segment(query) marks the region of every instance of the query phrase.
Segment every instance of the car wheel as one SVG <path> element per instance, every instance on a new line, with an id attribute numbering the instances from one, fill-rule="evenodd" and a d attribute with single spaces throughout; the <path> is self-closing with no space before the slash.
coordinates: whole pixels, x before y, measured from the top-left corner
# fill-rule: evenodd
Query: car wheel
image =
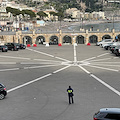
<path id="1" fill-rule="evenodd" d="M 15 49 L 13 48 L 10 50 L 13 51 Z"/>
<path id="2" fill-rule="evenodd" d="M 116 53 L 115 52 L 116 56 L 120 56 L 118 55 L 120 54 Z"/>
<path id="3" fill-rule="evenodd" d="M 2 92 L 0 95 L 0 100 L 4 99 L 5 97 L 5 96 Z"/>

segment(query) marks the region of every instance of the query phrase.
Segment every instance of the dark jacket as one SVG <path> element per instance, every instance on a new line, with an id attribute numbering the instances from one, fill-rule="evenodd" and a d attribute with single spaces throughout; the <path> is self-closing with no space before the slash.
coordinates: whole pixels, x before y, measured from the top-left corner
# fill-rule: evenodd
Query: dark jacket
<path id="1" fill-rule="evenodd" d="M 69 88 L 67 90 L 69 96 L 73 96 L 73 90 L 69 85 Z"/>

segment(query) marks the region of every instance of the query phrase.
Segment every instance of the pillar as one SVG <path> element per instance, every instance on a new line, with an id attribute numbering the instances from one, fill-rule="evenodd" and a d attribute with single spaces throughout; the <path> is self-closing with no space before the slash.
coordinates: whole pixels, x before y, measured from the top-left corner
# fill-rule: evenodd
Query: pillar
<path id="1" fill-rule="evenodd" d="M 86 30 L 86 39 L 85 44 L 89 43 L 89 41 L 88 30 Z"/>

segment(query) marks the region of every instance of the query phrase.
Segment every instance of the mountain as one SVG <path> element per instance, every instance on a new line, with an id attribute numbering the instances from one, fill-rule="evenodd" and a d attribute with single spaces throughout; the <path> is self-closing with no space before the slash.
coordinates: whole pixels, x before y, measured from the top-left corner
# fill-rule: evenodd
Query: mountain
<path id="1" fill-rule="evenodd" d="M 53 2 L 56 8 L 57 9 L 61 9 L 61 8 L 65 10 L 65 9 L 72 8 L 76 8 L 81 9 L 80 2 L 82 1 L 84 4 L 85 2 L 86 7 L 86 11 L 88 12 L 97 11 L 101 11 L 103 7 L 102 0 L 53 0 L 49 0 L 52 4 Z M 102 4 L 97 4 L 98 2 Z M 80 1 L 78 2 L 76 1 Z"/>

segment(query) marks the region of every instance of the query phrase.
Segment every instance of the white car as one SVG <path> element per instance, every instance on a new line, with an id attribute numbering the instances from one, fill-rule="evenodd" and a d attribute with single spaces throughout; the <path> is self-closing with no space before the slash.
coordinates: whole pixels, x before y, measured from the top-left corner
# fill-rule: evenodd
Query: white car
<path id="1" fill-rule="evenodd" d="M 102 47 L 106 44 L 109 43 L 113 43 L 112 39 L 105 39 L 100 42 L 100 46 Z"/>
<path id="2" fill-rule="evenodd" d="M 109 47 L 115 43 L 113 42 L 111 43 L 107 43 L 103 45 L 103 48 L 107 50 L 111 48 Z"/>
<path id="3" fill-rule="evenodd" d="M 102 41 L 100 41 L 95 44 L 98 46 L 99 46 Z"/>

